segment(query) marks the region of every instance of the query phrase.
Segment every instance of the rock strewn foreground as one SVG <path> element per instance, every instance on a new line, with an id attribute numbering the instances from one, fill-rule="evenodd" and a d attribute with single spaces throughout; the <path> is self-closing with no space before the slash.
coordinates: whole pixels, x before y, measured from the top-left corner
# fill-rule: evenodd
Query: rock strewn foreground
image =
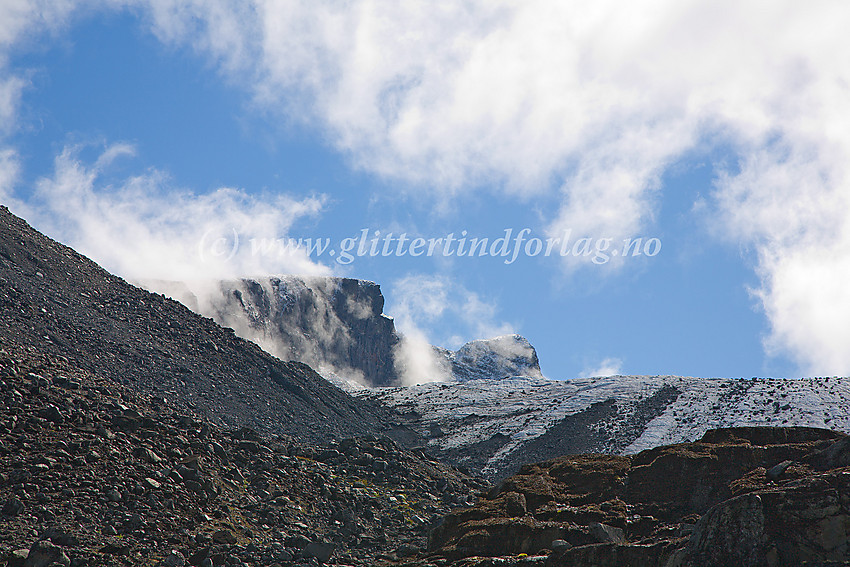
<path id="1" fill-rule="evenodd" d="M 850 564 L 850 437 L 834 431 L 811 428 L 780 428 L 752 427 L 709 431 L 700 441 L 647 450 L 632 457 L 604 455 L 569 456 L 523 467 L 518 474 L 507 479 L 474 507 L 450 513 L 443 524 L 432 533 L 430 544 L 433 559 L 464 566 L 508 565 L 582 566 L 753 567 Z"/>
<path id="2" fill-rule="evenodd" d="M 473 503 L 473 493 L 486 485 L 415 452 L 404 451 L 388 438 L 346 439 L 323 446 L 306 445 L 283 435 L 263 438 L 248 428 L 226 431 L 189 414 L 175 412 L 166 399 L 146 396 L 70 367 L 62 360 L 28 349 L 0 349 L 0 564 L 11 567 L 104 566 L 283 566 L 320 564 L 376 565 L 424 551 L 429 526 L 453 506 Z"/>

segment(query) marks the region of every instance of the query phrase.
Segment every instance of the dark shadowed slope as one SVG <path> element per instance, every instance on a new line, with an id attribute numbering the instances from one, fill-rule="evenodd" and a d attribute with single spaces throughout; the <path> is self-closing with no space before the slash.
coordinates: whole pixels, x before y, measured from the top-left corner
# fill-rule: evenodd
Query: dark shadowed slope
<path id="1" fill-rule="evenodd" d="M 282 433 L 309 440 L 364 434 L 406 435 L 405 431 L 395 429 L 393 415 L 375 402 L 354 399 L 317 375 L 310 367 L 299 363 L 282 362 L 208 319 L 198 316 L 179 303 L 132 286 L 76 252 L 44 236 L 0 206 L 0 347 L 36 347 L 42 353 L 65 359 L 74 367 L 165 398 L 176 407 L 183 407 L 229 427 L 249 426 L 262 433 Z"/>

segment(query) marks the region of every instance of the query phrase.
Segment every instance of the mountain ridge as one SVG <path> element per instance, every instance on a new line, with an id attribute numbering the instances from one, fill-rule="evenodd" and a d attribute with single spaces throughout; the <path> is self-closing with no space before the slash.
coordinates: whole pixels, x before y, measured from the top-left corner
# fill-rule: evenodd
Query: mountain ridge
<path id="1" fill-rule="evenodd" d="M 366 280 L 326 276 L 277 275 L 273 276 L 201 282 L 140 281 L 143 287 L 162 292 L 180 301 L 196 312 L 209 317 L 282 359 L 304 362 L 335 383 L 347 387 L 365 386 L 370 387 L 395 386 L 410 383 L 409 366 L 427 358 L 436 375 L 426 377 L 432 381 L 465 381 L 483 378 L 506 378 L 518 376 L 542 377 L 535 348 L 524 337 L 515 334 L 467 342 L 455 351 L 439 347 L 415 344 L 396 329 L 393 318 L 383 312 L 384 300 L 379 284 Z M 413 348 L 417 355 L 407 357 Z"/>
<path id="2" fill-rule="evenodd" d="M 388 434 L 400 440 L 416 437 L 384 406 L 351 398 L 302 363 L 281 361 L 207 318 L 197 315 L 178 302 L 136 287 L 109 273 L 89 259 L 39 233 L 5 207 L 0 210 L 0 344 L 36 345 L 48 355 L 62 357 L 78 368 L 142 390 L 231 427 L 249 426 L 263 433 L 286 434 L 311 441 L 356 434 Z"/>

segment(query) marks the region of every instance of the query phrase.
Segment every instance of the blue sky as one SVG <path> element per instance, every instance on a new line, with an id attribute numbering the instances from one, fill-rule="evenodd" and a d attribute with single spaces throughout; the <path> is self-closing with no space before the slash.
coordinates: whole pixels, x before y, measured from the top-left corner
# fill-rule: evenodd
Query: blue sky
<path id="1" fill-rule="evenodd" d="M 9 2 L 0 11 L 0 199 L 42 231 L 82 251 L 116 273 L 138 282 L 294 272 L 341 275 L 378 281 L 401 330 L 446 347 L 505 332 L 520 332 L 536 346 L 545 375 L 556 378 L 603 373 L 735 376 L 846 374 L 849 370 L 850 288 L 841 284 L 850 271 L 850 187 L 846 163 L 850 147 L 850 45 L 836 22 L 849 15 L 842 2 L 772 3 L 769 11 L 715 2 L 600 3 L 592 10 L 570 2 L 471 2 L 449 8 L 415 3 L 231 3 L 215 1 Z M 333 247 L 365 229 L 428 239 L 454 234 L 493 239 L 525 228 L 541 240 L 570 230 L 574 239 L 659 239 L 660 252 L 595 264 L 588 257 L 520 256 L 508 266 L 501 257 L 359 257 L 346 266 L 327 256 L 251 254 L 251 238 L 329 238 Z M 203 248 L 220 237 L 230 246 L 237 233 L 240 247 L 230 255 Z"/>

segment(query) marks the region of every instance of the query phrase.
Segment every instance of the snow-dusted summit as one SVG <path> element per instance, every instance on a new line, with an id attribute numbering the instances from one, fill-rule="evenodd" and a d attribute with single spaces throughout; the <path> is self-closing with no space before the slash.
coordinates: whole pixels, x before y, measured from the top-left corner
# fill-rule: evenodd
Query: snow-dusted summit
<path id="1" fill-rule="evenodd" d="M 542 378 L 536 351 L 526 338 L 517 334 L 511 334 L 488 339 L 468 342 L 456 351 L 442 351 L 451 365 L 452 375 L 456 381 L 464 382 L 479 379 L 506 379 L 516 377 Z"/>

